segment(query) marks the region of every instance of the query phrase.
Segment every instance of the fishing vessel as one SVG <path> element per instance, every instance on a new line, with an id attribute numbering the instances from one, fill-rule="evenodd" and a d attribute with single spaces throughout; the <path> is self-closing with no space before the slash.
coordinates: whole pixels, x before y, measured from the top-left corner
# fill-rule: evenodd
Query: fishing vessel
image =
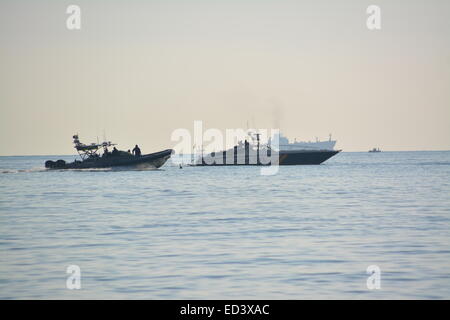
<path id="1" fill-rule="evenodd" d="M 372 153 L 376 153 L 381 152 L 380 148 L 374 148 L 368 151 L 368 152 Z"/>
<path id="2" fill-rule="evenodd" d="M 74 135 L 73 140 L 74 146 L 82 160 L 76 160 L 73 162 L 67 163 L 63 160 L 59 160 L 55 161 L 49 160 L 45 162 L 45 167 L 49 169 L 85 169 L 98 168 L 121 167 L 130 167 L 139 169 L 152 168 L 159 168 L 170 158 L 173 151 L 172 149 L 168 149 L 150 154 L 140 154 L 140 151 L 133 155 L 131 152 L 121 151 L 116 149 L 115 144 L 110 141 L 99 143 L 84 144 L 80 142 L 78 135 Z M 109 146 L 114 148 L 111 153 L 108 149 Z"/>

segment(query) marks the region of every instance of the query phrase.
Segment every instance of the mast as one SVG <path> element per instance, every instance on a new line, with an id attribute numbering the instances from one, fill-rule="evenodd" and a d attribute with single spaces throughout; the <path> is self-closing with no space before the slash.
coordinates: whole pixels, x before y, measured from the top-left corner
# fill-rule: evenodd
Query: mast
<path id="1" fill-rule="evenodd" d="M 261 134 L 259 133 L 254 134 L 256 135 L 257 139 L 257 163 L 259 166 L 260 162 L 260 155 L 259 157 L 260 149 L 260 136 Z"/>

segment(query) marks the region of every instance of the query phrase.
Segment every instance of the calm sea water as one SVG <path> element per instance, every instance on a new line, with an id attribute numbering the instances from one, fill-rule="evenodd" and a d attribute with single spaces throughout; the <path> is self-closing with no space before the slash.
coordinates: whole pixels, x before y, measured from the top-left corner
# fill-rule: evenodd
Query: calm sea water
<path id="1" fill-rule="evenodd" d="M 304 166 L 282 167 L 276 176 L 261 176 L 257 167 L 185 167 L 181 169 L 169 162 L 160 170 L 140 171 L 44 171 L 42 163 L 50 157 L 0 157 L 0 299 L 38 298 L 87 299 L 121 298 L 140 299 L 271 299 L 347 298 L 351 299 L 388 298 L 410 299 L 450 298 L 450 152 L 384 152 L 379 154 L 361 153 L 341 153 L 320 166 Z M 78 265 L 81 270 L 81 290 L 66 289 L 68 265 Z M 366 270 L 369 265 L 378 265 L 381 271 L 381 289 L 369 290 L 366 284 L 368 276 Z"/>

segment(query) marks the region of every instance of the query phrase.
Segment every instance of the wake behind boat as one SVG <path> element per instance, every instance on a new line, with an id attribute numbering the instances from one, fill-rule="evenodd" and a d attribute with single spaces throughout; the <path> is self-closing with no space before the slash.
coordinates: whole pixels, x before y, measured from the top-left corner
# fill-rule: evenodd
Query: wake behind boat
<path id="1" fill-rule="evenodd" d="M 139 169 L 152 168 L 160 168 L 169 159 L 173 151 L 172 149 L 168 149 L 158 152 L 142 155 L 137 145 L 133 151 L 133 153 L 124 151 L 116 150 L 115 145 L 109 141 L 100 143 L 84 144 L 79 141 L 78 135 L 73 136 L 75 148 L 80 156 L 81 160 L 76 160 L 70 163 L 67 163 L 63 160 L 59 160 L 55 161 L 49 160 L 45 162 L 45 167 L 49 169 L 87 169 L 98 168 L 121 167 L 130 167 Z M 108 151 L 108 147 L 113 147 L 113 152 Z"/>

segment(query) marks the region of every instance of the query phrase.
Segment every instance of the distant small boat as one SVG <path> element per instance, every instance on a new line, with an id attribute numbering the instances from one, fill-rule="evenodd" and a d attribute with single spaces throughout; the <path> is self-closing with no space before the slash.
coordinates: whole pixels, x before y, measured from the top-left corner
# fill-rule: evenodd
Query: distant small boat
<path id="1" fill-rule="evenodd" d="M 378 148 L 374 148 L 368 151 L 369 152 L 373 153 L 380 152 L 382 151 Z"/>

